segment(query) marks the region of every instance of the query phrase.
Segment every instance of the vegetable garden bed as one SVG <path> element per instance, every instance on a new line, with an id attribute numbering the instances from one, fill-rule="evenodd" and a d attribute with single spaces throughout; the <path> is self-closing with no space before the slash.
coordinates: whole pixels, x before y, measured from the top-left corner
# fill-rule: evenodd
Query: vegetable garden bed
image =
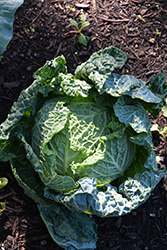
<path id="1" fill-rule="evenodd" d="M 115 72 L 121 75 L 128 74 L 146 81 L 156 74 L 162 69 L 167 77 L 167 59 L 166 55 L 167 49 L 167 16 L 167 4 L 163 1 L 141 1 L 137 0 L 133 1 L 89 1 L 85 2 L 71 1 L 52 1 L 48 0 L 42 1 L 37 1 L 25 0 L 23 5 L 18 9 L 15 16 L 14 31 L 14 36 L 4 54 L 0 66 L 0 123 L 4 121 L 10 111 L 11 106 L 22 90 L 28 87 L 33 81 L 34 72 L 44 64 L 46 60 L 50 60 L 60 55 L 64 55 L 67 61 L 68 72 L 74 74 L 76 66 L 86 61 L 95 52 L 99 50 L 112 45 L 127 53 L 128 59 L 124 67 Z M 104 219 L 94 216 L 92 218 L 98 225 L 98 236 L 97 249 L 166 249 L 167 245 L 166 234 L 167 234 L 166 199 L 166 183 L 164 178 L 157 186 L 150 197 L 147 202 L 129 214 L 125 216 Z M 0 172 L 0 177 L 7 177 L 9 181 L 8 185 L 0 190 L 0 201 L 6 202 L 6 208 L 0 215 L 0 245 L 1 249 L 61 249 L 51 238 L 44 224 L 41 219 L 35 203 L 23 193 L 23 191 L 18 185 L 14 178 L 8 163 L 1 163 Z M 78 43 L 78 38 L 77 34 L 64 35 L 71 29 L 70 18 L 80 22 L 79 16 L 82 12 L 86 15 L 90 25 L 83 30 L 84 34 L 90 37 L 87 47 Z M 156 131 L 153 135 L 154 150 L 159 159 L 158 166 L 162 168 L 167 166 L 166 159 L 166 147 L 165 138 Z M 157 123 L 160 129 L 166 125 L 166 119 L 161 112 L 156 120 L 150 115 L 152 123 Z M 69 6 L 76 9 L 66 8 Z"/>

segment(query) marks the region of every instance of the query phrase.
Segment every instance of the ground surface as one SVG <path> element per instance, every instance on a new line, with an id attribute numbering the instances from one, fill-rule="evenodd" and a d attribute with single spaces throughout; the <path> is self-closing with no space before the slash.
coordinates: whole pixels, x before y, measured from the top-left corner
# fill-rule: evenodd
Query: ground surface
<path id="1" fill-rule="evenodd" d="M 14 31 L 14 36 L 8 47 L 0 64 L 0 122 L 3 122 L 10 111 L 11 106 L 18 96 L 20 92 L 32 83 L 34 72 L 47 61 L 63 53 L 67 61 L 68 72 L 73 73 L 77 65 L 87 60 L 92 53 L 107 46 L 112 45 L 121 49 L 128 55 L 128 60 L 125 66 L 120 72 L 122 74 L 128 73 L 145 81 L 162 69 L 167 77 L 167 1 L 163 0 L 152 1 L 148 0 L 127 0 L 123 1 L 117 0 L 94 0 L 90 1 L 70 0 L 25 0 L 23 5 L 18 9 L 15 16 Z M 167 249 L 167 194 L 165 188 L 165 183 L 163 179 L 158 185 L 147 202 L 127 216 L 116 218 L 101 219 L 93 217 L 98 225 L 98 237 L 97 250 L 114 250 L 118 249 L 123 250 L 163 250 Z M 9 179 L 9 184 L 4 188 L 0 190 L 0 201 L 6 201 L 6 210 L 0 214 L 0 249 L 37 250 L 58 250 L 62 249 L 54 243 L 47 231 L 40 217 L 35 203 L 25 195 L 14 179 L 8 163 L 0 163 L 0 177 L 5 176 Z M 74 19 L 79 21 L 79 16 L 83 11 L 91 25 L 85 29 L 85 34 L 90 37 L 90 41 L 87 46 L 80 45 L 77 40 L 77 35 L 71 34 L 65 36 L 64 34 L 73 28 L 69 22 L 70 18 Z M 167 166 L 166 155 L 166 145 L 163 145 L 164 139 L 155 132 L 154 137 L 155 152 L 161 157 L 160 166 Z M 160 127 L 162 127 L 167 123 L 165 119 L 161 114 L 157 121 Z M 75 7 L 75 11 L 71 12 L 66 6 Z M 145 22 L 141 20 L 138 15 L 144 16 Z M 160 34 L 154 34 L 157 28 Z"/>

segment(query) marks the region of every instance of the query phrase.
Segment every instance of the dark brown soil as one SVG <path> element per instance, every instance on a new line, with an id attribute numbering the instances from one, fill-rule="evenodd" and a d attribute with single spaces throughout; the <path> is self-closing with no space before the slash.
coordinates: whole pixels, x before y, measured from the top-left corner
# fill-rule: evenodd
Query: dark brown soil
<path id="1" fill-rule="evenodd" d="M 111 45 L 115 46 L 123 50 L 128 55 L 128 60 L 126 64 L 119 73 L 123 74 L 127 73 L 146 81 L 152 76 L 157 73 L 162 69 L 167 78 L 167 0 L 127 0 L 123 1 L 119 0 L 72 0 L 25 0 L 23 5 L 18 9 L 15 15 L 14 32 L 13 38 L 8 47 L 0 64 L 0 123 L 4 121 L 10 111 L 11 106 L 18 96 L 20 92 L 32 83 L 34 72 L 48 60 L 63 54 L 67 62 L 68 71 L 73 73 L 77 65 L 87 60 L 93 52 Z M 93 217 L 98 225 L 98 235 L 97 250 L 167 250 L 167 181 L 162 180 L 155 189 L 148 201 L 130 214 L 123 217 L 102 219 L 101 218 Z M 61 249 L 51 238 L 48 233 L 45 226 L 40 217 L 35 203 L 25 195 L 14 179 L 8 163 L 0 163 L 0 177 L 5 176 L 9 179 L 9 184 L 4 188 L 0 190 L 0 201 L 6 202 L 6 209 L 0 215 L 0 249 L 5 250 L 13 249 L 22 250 L 56 250 Z M 65 34 L 73 28 L 69 21 L 71 18 L 79 21 L 79 16 L 83 11 L 91 25 L 84 29 L 84 34 L 89 36 L 90 40 L 87 46 L 80 45 L 77 40 L 77 34 L 70 34 L 65 36 Z M 167 166 L 167 147 L 164 143 L 165 138 L 154 132 L 153 139 L 156 154 L 161 156 L 160 167 Z M 167 120 L 161 113 L 157 120 L 152 120 L 153 123 L 157 122 L 161 128 L 167 125 Z M 70 12 L 67 6 L 75 7 L 75 11 Z M 138 15 L 144 16 L 145 23 L 140 19 Z M 155 35 L 156 28 L 161 34 Z"/>

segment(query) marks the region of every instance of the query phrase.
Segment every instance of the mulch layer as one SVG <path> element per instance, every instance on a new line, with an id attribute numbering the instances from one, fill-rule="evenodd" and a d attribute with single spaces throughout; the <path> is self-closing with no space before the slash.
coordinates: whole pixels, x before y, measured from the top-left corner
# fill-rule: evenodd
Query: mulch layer
<path id="1" fill-rule="evenodd" d="M 2 123 L 6 118 L 14 101 L 16 101 L 21 91 L 26 88 L 32 83 L 34 72 L 48 60 L 60 55 L 64 55 L 66 59 L 67 63 L 68 72 L 74 73 L 76 66 L 87 60 L 93 52 L 111 45 L 119 48 L 127 54 L 128 60 L 124 67 L 118 72 L 121 74 L 129 74 L 146 81 L 162 69 L 167 78 L 167 1 L 163 0 L 127 0 L 123 1 L 119 0 L 91 0 L 25 0 L 23 4 L 15 13 L 14 32 L 13 37 L 11 41 L 3 55 L 3 59 L 0 63 L 0 123 Z M 98 225 L 98 235 L 97 250 L 167 250 L 167 180 L 163 179 L 157 186 L 148 200 L 137 209 L 125 216 L 121 217 L 103 219 L 93 216 L 92 218 Z M 40 216 L 35 203 L 28 197 L 24 194 L 22 189 L 18 185 L 12 174 L 9 163 L 0 163 L 0 177 L 6 176 L 9 181 L 8 185 L 0 190 L 0 201 L 6 202 L 6 208 L 0 215 L 0 249 L 3 250 L 58 250 L 62 249 L 52 240 Z M 69 31 L 75 29 L 70 23 L 70 19 L 74 19 L 79 23 L 81 13 L 86 15 L 90 25 L 83 30 L 84 34 L 90 37 L 87 47 L 78 43 L 78 34 L 72 34 L 64 35 Z M 153 137 L 153 141 L 156 154 L 160 157 L 159 167 L 167 167 L 167 146 L 164 142 L 165 138 L 154 132 Z M 167 121 L 161 112 L 159 116 L 156 120 L 151 118 L 153 123 L 158 123 L 160 129 L 167 125 Z"/>

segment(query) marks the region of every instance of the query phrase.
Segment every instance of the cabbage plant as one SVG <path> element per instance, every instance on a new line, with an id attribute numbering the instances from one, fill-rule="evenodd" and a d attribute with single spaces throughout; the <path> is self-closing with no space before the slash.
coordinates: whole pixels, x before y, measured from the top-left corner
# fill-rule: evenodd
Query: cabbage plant
<path id="1" fill-rule="evenodd" d="M 111 46 L 95 53 L 87 61 L 76 68 L 74 75 L 67 73 L 66 62 L 64 56 L 60 56 L 46 63 L 43 67 L 36 71 L 33 83 L 27 89 L 23 90 L 18 99 L 12 106 L 11 112 L 5 122 L 0 125 L 0 161 L 10 161 L 13 172 L 18 182 L 25 192 L 29 196 L 36 202 L 40 213 L 54 241 L 66 250 L 82 249 L 87 250 L 96 248 L 97 234 L 96 236 L 97 225 L 91 220 L 90 215 L 96 215 L 102 217 L 121 216 L 130 212 L 148 199 L 153 189 L 166 173 L 165 169 L 159 170 L 156 163 L 156 156 L 153 149 L 152 136 L 150 129 L 151 122 L 148 116 L 148 112 L 155 116 L 159 113 L 159 108 L 163 106 L 167 92 L 165 75 L 161 71 L 147 82 L 137 79 L 130 75 L 121 75 L 114 73 L 114 69 L 122 67 L 127 59 L 126 54 L 117 48 Z"/>
<path id="2" fill-rule="evenodd" d="M 0 55 L 3 53 L 10 40 L 12 39 L 13 34 L 13 30 L 14 14 L 15 12 L 18 8 L 23 2 L 25 0 L 0 0 Z"/>

